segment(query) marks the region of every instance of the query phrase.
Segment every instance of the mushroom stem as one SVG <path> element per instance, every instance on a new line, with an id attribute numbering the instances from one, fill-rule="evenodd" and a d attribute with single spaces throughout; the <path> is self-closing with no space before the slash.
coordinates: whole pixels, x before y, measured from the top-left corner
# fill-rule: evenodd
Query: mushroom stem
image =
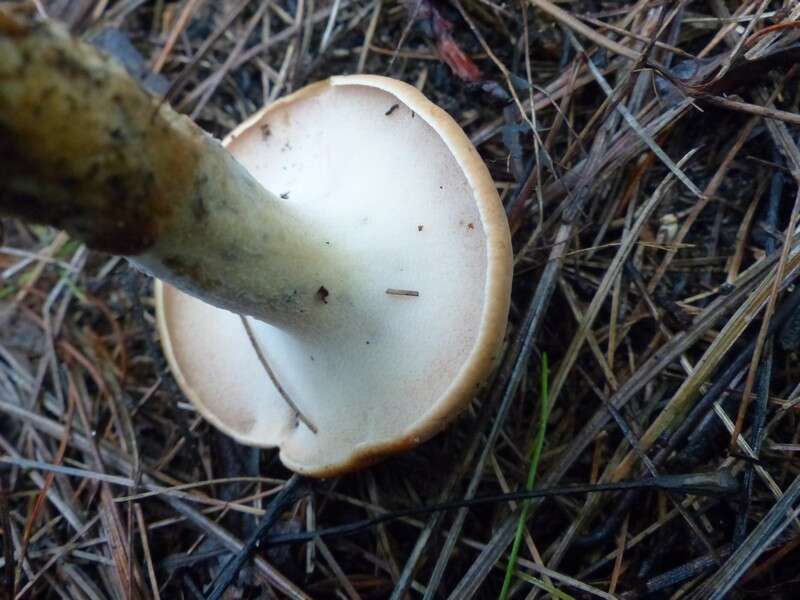
<path id="1" fill-rule="evenodd" d="M 115 60 L 69 34 L 63 26 L 31 17 L 25 9 L 0 9 L 0 214 L 63 228 L 97 250 L 128 256 L 135 265 L 211 304 L 283 326 L 301 322 L 319 287 L 337 275 L 306 232 L 310 229 L 291 211 L 291 206 L 261 186 L 216 140 L 141 88 Z"/>

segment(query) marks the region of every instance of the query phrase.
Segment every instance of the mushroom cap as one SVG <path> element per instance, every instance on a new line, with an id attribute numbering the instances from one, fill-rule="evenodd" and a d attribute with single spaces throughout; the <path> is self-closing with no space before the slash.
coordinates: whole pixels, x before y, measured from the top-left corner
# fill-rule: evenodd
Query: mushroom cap
<path id="1" fill-rule="evenodd" d="M 509 309 L 512 266 L 509 226 L 488 169 L 458 124 L 414 87 L 386 77 L 359 75 L 336 77 L 309 86 L 265 108 L 235 130 L 223 143 L 260 183 L 277 194 L 308 223 L 307 245 L 346 256 L 347 279 L 319 282 L 324 291 L 314 311 L 326 316 L 320 321 L 310 314 L 308 326 L 282 329 L 248 317 L 248 324 L 275 378 L 267 375 L 238 315 L 216 308 L 161 282 L 156 282 L 157 321 L 166 357 L 181 389 L 208 421 L 243 444 L 279 448 L 282 462 L 294 471 L 322 478 L 364 467 L 389 454 L 405 451 L 436 434 L 470 402 L 491 370 L 501 350 Z M 284 400 L 274 380 L 315 427 L 314 433 Z M 394 294 L 391 289 L 415 291 L 419 296 Z"/>

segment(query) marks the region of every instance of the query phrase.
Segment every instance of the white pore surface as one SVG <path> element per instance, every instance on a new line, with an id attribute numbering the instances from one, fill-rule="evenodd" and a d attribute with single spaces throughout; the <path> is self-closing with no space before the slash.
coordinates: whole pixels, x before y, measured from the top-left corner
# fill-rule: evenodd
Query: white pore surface
<path id="1" fill-rule="evenodd" d="M 487 265 L 486 241 L 473 191 L 445 143 L 428 123 L 388 92 L 362 85 L 321 86 L 289 103 L 274 105 L 227 146 L 261 184 L 283 198 L 309 224 L 309 242 L 344 259 L 350 272 L 349 281 L 320 281 L 330 294 L 308 312 L 312 326 L 316 315 L 335 315 L 332 325 L 323 317 L 324 326 L 286 332 L 250 318 L 259 343 L 280 384 L 318 430 L 316 434 L 296 419 L 259 363 L 238 317 L 166 287 L 164 303 L 175 360 L 179 363 L 183 384 L 194 391 L 205 415 L 225 431 L 250 444 L 281 447 L 282 460 L 293 469 L 314 473 L 339 467 L 366 446 L 395 443 L 421 420 L 446 392 L 464 364 L 477 338 L 484 303 Z M 388 295 L 387 288 L 418 291 L 419 297 Z"/>

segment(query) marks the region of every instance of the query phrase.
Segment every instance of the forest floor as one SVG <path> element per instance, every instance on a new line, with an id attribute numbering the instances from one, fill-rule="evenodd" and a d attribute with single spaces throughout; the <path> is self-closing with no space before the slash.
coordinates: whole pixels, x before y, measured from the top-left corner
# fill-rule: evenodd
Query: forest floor
<path id="1" fill-rule="evenodd" d="M 599 0 L 506 2 L 495 0 L 155 0 L 38 0 L 35 9 L 68 23 L 72 31 L 120 58 L 152 90 L 220 138 L 262 106 L 327 75 L 363 72 L 397 77 L 416 86 L 459 121 L 490 168 L 511 223 L 515 260 L 512 306 L 504 357 L 489 385 L 447 430 L 415 450 L 351 475 L 318 482 L 291 476 L 273 451 L 242 447 L 203 421 L 181 393 L 166 366 L 154 325 L 152 281 L 122 260 L 89 251 L 60 232 L 5 220 L 0 256 L 0 598 L 202 598 L 216 585 L 225 598 L 610 598 L 797 598 L 800 551 L 800 311 L 800 241 L 797 234 L 800 191 L 800 3 L 780 1 Z M 408 513 L 444 501 L 494 495 L 525 488 L 531 482 L 549 494 L 524 503 L 503 497 L 459 509 Z M 270 537 L 251 553 L 242 547 L 270 507 Z M 388 520 L 309 539 L 304 532 L 348 525 L 383 515 Z M 226 568 L 233 553 L 244 559 L 241 568 Z M 296 493 L 279 497 L 289 481 Z"/>

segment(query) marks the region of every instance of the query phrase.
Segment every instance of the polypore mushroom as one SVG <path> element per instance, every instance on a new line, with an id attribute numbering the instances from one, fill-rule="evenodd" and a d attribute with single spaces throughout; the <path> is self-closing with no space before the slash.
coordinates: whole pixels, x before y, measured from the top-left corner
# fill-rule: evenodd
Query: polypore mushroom
<path id="1" fill-rule="evenodd" d="M 100 249 L 130 255 L 131 261 L 169 283 L 156 283 L 158 325 L 168 362 L 182 390 L 210 422 L 242 443 L 279 448 L 282 461 L 296 471 L 322 477 L 368 465 L 384 455 L 405 450 L 434 435 L 469 402 L 489 372 L 502 344 L 508 310 L 511 278 L 511 246 L 506 218 L 487 168 L 455 121 L 408 84 L 377 76 L 336 77 L 309 86 L 267 107 L 234 131 L 225 142 L 227 152 L 187 120 L 142 92 L 113 61 L 85 45 L 76 43 L 58 26 L 18 22 L 13 34 L 0 16 L 0 143 L 13 142 L 11 165 L 1 169 L 0 208 L 12 214 L 63 226 Z M 47 133 L 32 114 L 38 108 L 56 131 Z M 74 67 L 67 73 L 54 72 L 65 59 Z M 27 113 L 18 124 L 15 112 Z"/>

